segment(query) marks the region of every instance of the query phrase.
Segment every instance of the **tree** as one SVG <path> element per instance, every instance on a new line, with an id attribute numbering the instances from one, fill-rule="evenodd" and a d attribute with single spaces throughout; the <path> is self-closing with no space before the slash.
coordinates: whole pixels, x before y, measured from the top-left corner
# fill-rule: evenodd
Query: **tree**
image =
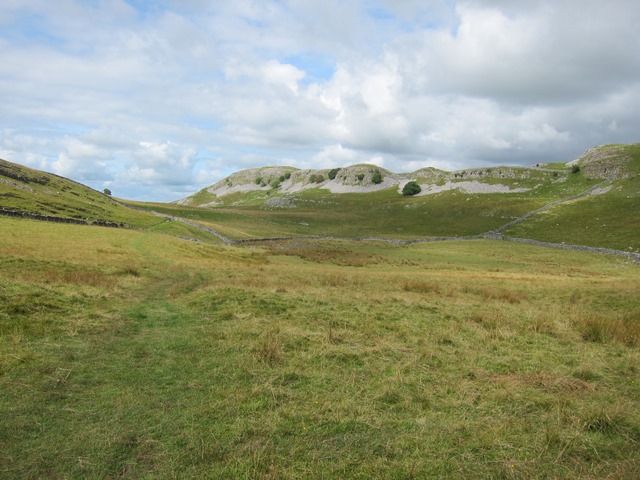
<path id="1" fill-rule="evenodd" d="M 421 188 L 419 184 L 415 181 L 410 181 L 403 187 L 402 194 L 404 196 L 412 196 L 417 194 L 421 192 Z"/>
<path id="2" fill-rule="evenodd" d="M 380 171 L 375 171 L 372 176 L 372 181 L 374 184 L 378 184 L 382 183 L 383 179 L 383 177 Z"/>
<path id="3" fill-rule="evenodd" d="M 112 195 L 112 193 L 110 189 L 106 188 L 103 191 L 104 194 L 110 196 Z"/>

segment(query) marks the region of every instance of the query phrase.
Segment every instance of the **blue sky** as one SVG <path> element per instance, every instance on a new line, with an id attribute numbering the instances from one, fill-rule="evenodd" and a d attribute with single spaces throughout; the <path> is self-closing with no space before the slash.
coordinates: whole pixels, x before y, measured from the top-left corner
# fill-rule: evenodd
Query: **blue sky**
<path id="1" fill-rule="evenodd" d="M 109 188 L 118 196 L 132 199 L 166 201 L 180 199 L 240 169 L 271 165 L 289 165 L 300 168 L 327 168 L 367 161 L 400 173 L 428 166 L 449 170 L 497 164 L 529 165 L 544 161 L 569 161 L 594 144 L 640 142 L 640 42 L 636 26 L 640 24 L 640 4 L 635 0 L 596 1 L 592 0 L 376 0 L 300 0 L 215 2 L 204 0 L 59 0 L 5 0 L 0 3 L 0 158 L 60 174 L 98 189 Z"/>

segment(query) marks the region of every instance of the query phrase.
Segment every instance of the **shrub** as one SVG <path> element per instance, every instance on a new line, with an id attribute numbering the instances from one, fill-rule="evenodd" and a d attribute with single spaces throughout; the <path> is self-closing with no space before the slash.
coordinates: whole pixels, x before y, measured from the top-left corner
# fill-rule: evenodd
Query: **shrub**
<path id="1" fill-rule="evenodd" d="M 335 179 L 337 175 L 337 174 L 340 170 L 340 168 L 333 168 L 335 169 L 331 169 L 328 173 L 328 178 L 331 180 Z"/>
<path id="2" fill-rule="evenodd" d="M 315 183 L 317 178 L 317 175 L 315 174 L 311 174 L 309 178 L 309 180 L 311 183 Z"/>
<path id="3" fill-rule="evenodd" d="M 291 176 L 291 172 L 286 172 L 283 176 L 285 180 L 290 178 Z"/>
<path id="4" fill-rule="evenodd" d="M 372 182 L 375 184 L 379 184 L 383 181 L 383 177 L 380 171 L 375 171 L 372 176 Z"/>
<path id="5" fill-rule="evenodd" d="M 324 181 L 325 179 L 323 175 L 322 174 L 318 174 L 316 177 L 316 183 L 320 183 Z"/>
<path id="6" fill-rule="evenodd" d="M 280 181 L 279 179 L 275 179 L 270 182 L 270 186 L 275 189 L 279 187 L 280 185 Z"/>
<path id="7" fill-rule="evenodd" d="M 415 181 L 410 181 L 403 187 L 402 194 L 404 196 L 410 196 L 415 195 L 421 192 L 421 188 L 419 184 Z"/>
<path id="8" fill-rule="evenodd" d="M 361 174 L 357 174 L 356 176 L 357 180 L 362 181 L 364 178 L 365 176 L 362 172 Z"/>
<path id="9" fill-rule="evenodd" d="M 261 177 L 257 177 L 255 180 L 255 184 L 259 185 L 262 184 L 263 179 Z"/>
<path id="10" fill-rule="evenodd" d="M 580 172 L 580 166 L 578 165 L 573 165 L 571 169 L 571 173 L 576 174 Z"/>
<path id="11" fill-rule="evenodd" d="M 279 182 L 282 182 L 286 180 L 284 179 L 286 179 L 284 175 L 281 175 L 279 178 Z"/>

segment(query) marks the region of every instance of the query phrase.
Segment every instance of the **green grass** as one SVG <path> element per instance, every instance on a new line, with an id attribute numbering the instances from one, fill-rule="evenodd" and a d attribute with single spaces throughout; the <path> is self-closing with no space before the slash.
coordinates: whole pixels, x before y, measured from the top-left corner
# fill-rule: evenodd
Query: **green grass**
<path id="1" fill-rule="evenodd" d="M 226 247 L 190 242 L 157 233 L 55 224 L 0 218 L 0 477 L 10 478 L 635 478 L 640 470 L 640 328 L 640 269 L 618 258 L 489 241 L 448 242 L 398 247 L 375 243 L 297 241 L 272 243 L 268 249 Z"/>
<path id="2" fill-rule="evenodd" d="M 124 207 L 121 203 L 110 197 L 80 184 L 61 177 L 0 160 L 0 207 L 9 210 L 68 218 L 92 221 L 101 220 L 143 228 L 151 226 L 158 222 L 157 218 L 149 214 Z"/>
<path id="3" fill-rule="evenodd" d="M 637 227 L 640 223 L 640 145 L 627 146 L 624 151 L 631 159 L 628 167 L 631 173 L 631 177 L 604 185 L 611 189 L 603 195 L 585 197 L 569 203 L 556 206 L 552 209 L 532 217 L 526 222 L 513 227 L 505 231 L 506 235 L 540 240 L 618 249 L 622 250 L 640 252 L 640 238 Z"/>

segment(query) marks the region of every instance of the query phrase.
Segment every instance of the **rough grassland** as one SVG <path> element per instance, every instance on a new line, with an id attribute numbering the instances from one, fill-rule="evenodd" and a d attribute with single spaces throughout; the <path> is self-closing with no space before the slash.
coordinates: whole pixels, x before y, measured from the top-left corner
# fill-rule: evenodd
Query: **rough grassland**
<path id="1" fill-rule="evenodd" d="M 54 224 L 0 218 L 0 478 L 232 478 L 638 478 L 640 471 L 640 268 L 617 258 L 488 241 L 434 243 L 401 248 L 372 243 L 275 242 L 268 250 L 199 244 L 149 232 Z"/>

